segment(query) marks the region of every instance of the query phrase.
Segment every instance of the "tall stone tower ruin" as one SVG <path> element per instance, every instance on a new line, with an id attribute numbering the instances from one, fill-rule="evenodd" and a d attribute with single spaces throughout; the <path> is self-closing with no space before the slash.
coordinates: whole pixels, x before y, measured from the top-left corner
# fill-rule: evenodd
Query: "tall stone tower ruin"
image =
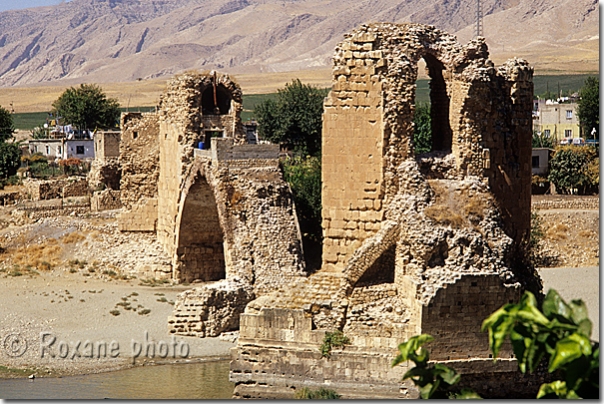
<path id="1" fill-rule="evenodd" d="M 445 361 L 463 373 L 466 382 L 486 397 L 527 394 L 510 381 L 517 376 L 516 364 L 508 348 L 496 364 L 489 356 L 487 334 L 479 332 L 482 320 L 504 304 L 518 299 L 525 288 L 540 292 L 540 278 L 518 262 L 530 229 L 530 158 L 531 150 L 532 68 L 523 60 L 514 59 L 497 68 L 489 59 L 485 40 L 477 39 L 462 47 L 453 36 L 427 25 L 379 23 L 364 25 L 346 36 L 335 50 L 332 89 L 325 102 L 322 152 L 323 266 L 319 272 L 249 303 L 240 321 L 240 338 L 231 363 L 231 380 L 236 383 L 235 396 L 291 398 L 296 388 L 329 386 L 347 398 L 417 398 L 415 387 L 400 383 L 407 366 L 389 367 L 399 342 L 425 332 L 436 337 L 430 347 L 432 360 Z M 416 83 L 419 59 L 424 59 L 430 79 L 432 152 L 420 155 L 414 152 L 413 137 Z M 326 333 L 340 329 L 352 342 L 342 350 L 334 351 L 329 359 L 321 357 L 320 346 Z"/>

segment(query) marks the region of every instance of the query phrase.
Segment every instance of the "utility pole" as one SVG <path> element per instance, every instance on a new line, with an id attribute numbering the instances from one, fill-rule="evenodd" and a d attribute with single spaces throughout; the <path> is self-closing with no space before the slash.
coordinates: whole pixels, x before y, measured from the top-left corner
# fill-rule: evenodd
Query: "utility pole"
<path id="1" fill-rule="evenodd" d="M 483 14 L 482 9 L 481 0 L 475 0 L 477 1 L 476 6 L 476 20 L 475 35 L 476 37 L 484 35 L 483 30 Z"/>

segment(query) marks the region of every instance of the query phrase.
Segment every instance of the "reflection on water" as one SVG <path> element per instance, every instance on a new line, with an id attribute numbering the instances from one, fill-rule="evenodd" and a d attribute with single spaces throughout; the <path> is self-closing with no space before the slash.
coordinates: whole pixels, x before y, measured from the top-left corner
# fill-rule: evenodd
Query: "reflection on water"
<path id="1" fill-rule="evenodd" d="M 0 398 L 7 399 L 102 399 L 106 398 L 119 399 L 214 399 L 231 398 L 235 384 L 228 381 L 229 367 L 229 361 L 215 361 L 211 362 L 181 365 L 165 365 L 138 367 L 119 371 L 88 375 L 58 378 L 16 379 L 8 379 L 0 380 Z"/>

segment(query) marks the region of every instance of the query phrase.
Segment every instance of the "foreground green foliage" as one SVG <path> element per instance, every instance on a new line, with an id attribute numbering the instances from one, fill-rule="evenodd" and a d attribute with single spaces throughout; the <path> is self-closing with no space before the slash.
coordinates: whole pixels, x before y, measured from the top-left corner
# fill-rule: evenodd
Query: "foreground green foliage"
<path id="1" fill-rule="evenodd" d="M 312 270 L 320 268 L 321 264 L 322 237 L 321 218 L 321 162 L 319 158 L 315 157 L 297 157 L 293 158 L 287 158 L 281 162 L 284 174 L 284 178 L 289 184 L 292 190 L 299 224 L 302 235 L 303 246 L 306 258 L 307 269 Z"/>
<path id="2" fill-rule="evenodd" d="M 331 355 L 331 351 L 333 347 L 342 347 L 345 345 L 350 344 L 349 338 L 344 335 L 341 330 L 337 330 L 333 332 L 326 332 L 323 342 L 321 346 L 321 351 L 322 357 L 325 357 L 329 359 Z"/>
<path id="3" fill-rule="evenodd" d="M 583 136 L 585 139 L 599 139 L 599 119 L 600 115 L 599 110 L 599 81 L 598 77 L 588 77 L 585 81 L 584 85 L 579 92 L 580 98 L 578 105 L 577 114 L 580 120 Z M 595 137 L 590 134 L 595 127 Z"/>
<path id="4" fill-rule="evenodd" d="M 321 142 L 323 101 L 329 90 L 321 89 L 301 83 L 299 78 L 285 85 L 284 89 L 279 89 L 276 100 L 269 99 L 255 107 L 254 113 L 258 122 L 258 133 L 261 138 L 286 146 L 298 156 L 320 156 Z"/>
<path id="5" fill-rule="evenodd" d="M 536 398 L 564 398 L 573 399 L 584 398 L 588 399 L 599 398 L 599 343 L 590 341 L 592 326 L 587 314 L 587 309 L 583 301 L 577 299 L 567 303 L 552 288 L 547 294 L 539 311 L 536 297 L 531 292 L 525 292 L 519 303 L 507 304 L 489 316 L 482 324 L 482 330 L 489 332 L 489 345 L 495 360 L 504 342 L 509 338 L 521 373 L 533 373 L 544 360 L 548 360 L 548 372 L 560 376 L 559 380 L 544 384 L 540 388 Z M 411 379 L 419 389 L 421 398 L 480 398 L 476 393 L 466 389 L 456 392 L 454 386 L 459 383 L 460 377 L 455 370 L 438 363 L 429 364 L 429 352 L 421 346 L 433 340 L 430 335 L 425 334 L 413 337 L 399 346 L 399 353 L 391 365 L 395 366 L 410 359 L 416 366 L 406 372 L 402 380 Z"/>
<path id="6" fill-rule="evenodd" d="M 557 149 L 550 163 L 550 170 L 548 178 L 556 187 L 558 192 L 567 194 L 571 193 L 586 194 L 597 193 L 599 184 L 599 158 L 597 153 L 597 149 L 587 146 L 574 146 L 564 146 Z"/>
<path id="7" fill-rule="evenodd" d="M 94 130 L 98 128 L 111 128 L 117 125 L 120 115 L 119 103 L 116 99 L 107 97 L 100 87 L 93 84 L 82 84 L 78 87 L 72 87 L 66 90 L 61 95 L 52 105 L 54 113 L 63 118 L 65 123 L 69 123 L 81 130 Z"/>
<path id="8" fill-rule="evenodd" d="M 322 387 L 317 390 L 312 390 L 306 387 L 304 387 L 295 392 L 295 399 L 340 399 L 341 397 L 335 390 L 327 389 Z"/>
<path id="9" fill-rule="evenodd" d="M 392 363 L 393 367 L 405 361 L 411 361 L 416 365 L 405 373 L 402 380 L 411 379 L 418 388 L 422 399 L 471 398 L 480 398 L 477 394 L 467 389 L 455 392 L 451 388 L 460 381 L 460 375 L 453 369 L 440 363 L 428 363 L 429 359 L 429 351 L 421 346 L 434 340 L 433 336 L 426 334 L 421 335 L 412 337 L 411 339 L 399 345 L 399 353 Z"/>
<path id="10" fill-rule="evenodd" d="M 525 293 L 518 304 L 507 304 L 487 318 L 482 325 L 483 331 L 488 329 L 490 346 L 495 358 L 504 342 L 509 336 L 521 373 L 534 372 L 544 357 L 548 359 L 548 369 L 550 373 L 559 372 L 562 379 L 541 386 L 537 398 L 599 398 L 599 343 L 590 341 L 592 324 L 588 317 L 586 304 L 580 300 L 573 300 L 567 304 L 555 290 L 550 290 L 543 301 L 542 311 L 538 310 L 536 297 L 530 291 Z"/>

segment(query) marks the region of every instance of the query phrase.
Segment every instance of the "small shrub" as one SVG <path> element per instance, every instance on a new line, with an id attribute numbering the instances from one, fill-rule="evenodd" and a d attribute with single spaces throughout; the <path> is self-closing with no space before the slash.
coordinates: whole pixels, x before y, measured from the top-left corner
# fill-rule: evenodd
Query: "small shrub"
<path id="1" fill-rule="evenodd" d="M 340 399 L 341 397 L 335 390 L 327 389 L 322 387 L 317 390 L 312 390 L 306 387 L 304 387 L 297 391 L 296 392 L 294 398 L 297 399 Z"/>
<path id="2" fill-rule="evenodd" d="M 162 297 L 156 300 L 159 302 L 165 302 L 169 301 L 164 297 Z"/>
<path id="3" fill-rule="evenodd" d="M 111 314 L 114 316 L 116 316 L 120 315 L 120 311 L 118 310 L 111 310 L 110 313 Z"/>
<path id="4" fill-rule="evenodd" d="M 562 240 L 567 238 L 568 226 L 562 223 L 558 223 L 547 230 L 546 233 L 547 238 L 551 240 Z"/>
<path id="5" fill-rule="evenodd" d="M 152 311 L 149 309 L 143 309 L 138 312 L 139 315 L 145 315 L 150 313 Z"/>
<path id="6" fill-rule="evenodd" d="M 333 332 L 326 332 L 323 342 L 321 346 L 321 351 L 322 357 L 330 358 L 331 354 L 332 347 L 342 347 L 345 345 L 350 344 L 349 338 L 344 335 L 341 330 L 337 330 Z"/>

